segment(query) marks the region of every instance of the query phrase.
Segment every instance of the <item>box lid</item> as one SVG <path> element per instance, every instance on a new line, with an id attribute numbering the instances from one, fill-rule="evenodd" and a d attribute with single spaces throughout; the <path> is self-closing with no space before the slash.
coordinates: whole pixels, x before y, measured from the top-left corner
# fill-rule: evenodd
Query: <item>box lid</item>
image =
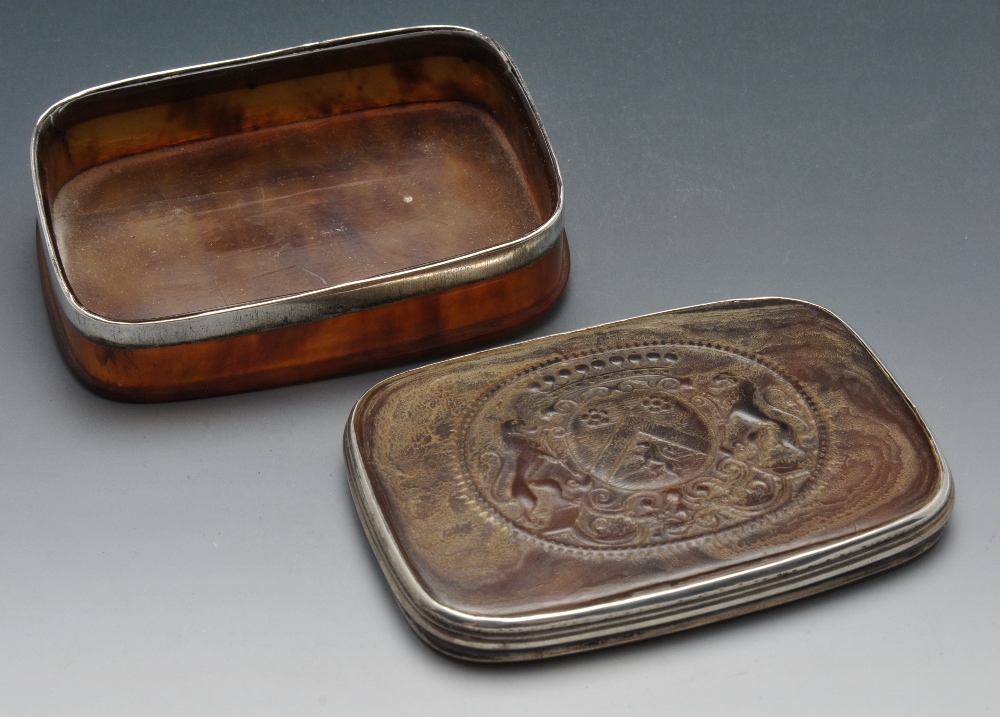
<path id="1" fill-rule="evenodd" d="M 423 639 L 444 652 L 473 660 L 506 660 L 542 657 L 668 632 L 775 604 L 861 577 L 910 558 L 934 543 L 950 511 L 953 490 L 943 460 L 916 411 L 874 355 L 842 321 L 818 306 L 785 299 L 758 299 L 718 303 L 656 314 L 478 353 L 415 370 L 381 382 L 359 401 L 346 427 L 345 447 L 354 497 L 366 531 L 402 609 Z"/>

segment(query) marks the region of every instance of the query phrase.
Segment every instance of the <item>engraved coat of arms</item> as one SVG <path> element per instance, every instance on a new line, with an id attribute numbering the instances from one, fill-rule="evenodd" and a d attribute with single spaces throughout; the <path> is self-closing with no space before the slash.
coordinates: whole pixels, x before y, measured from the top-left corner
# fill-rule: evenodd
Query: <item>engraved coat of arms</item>
<path id="1" fill-rule="evenodd" d="M 818 467 L 821 439 L 818 421 L 807 399 L 795 386 L 758 360 L 721 348 L 687 345 L 640 347 L 559 361 L 514 378 L 489 393 L 470 411 L 465 438 L 465 470 L 480 497 L 500 516 L 521 531 L 546 541 L 575 548 L 608 549 L 653 547 L 727 530 L 778 511 L 803 491 Z"/>

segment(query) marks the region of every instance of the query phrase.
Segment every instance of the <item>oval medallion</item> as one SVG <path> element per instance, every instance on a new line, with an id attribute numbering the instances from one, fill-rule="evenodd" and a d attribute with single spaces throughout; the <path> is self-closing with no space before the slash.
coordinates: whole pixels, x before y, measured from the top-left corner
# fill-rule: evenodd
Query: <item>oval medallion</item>
<path id="1" fill-rule="evenodd" d="M 796 498 L 819 466 L 820 426 L 807 398 L 780 374 L 756 360 L 729 350 L 695 345 L 664 345 L 628 348 L 560 361 L 517 375 L 481 397 L 465 418 L 463 469 L 481 498 L 497 513 L 522 531 L 541 539 L 566 546 L 597 549 L 649 547 L 716 533 L 770 515 Z"/>

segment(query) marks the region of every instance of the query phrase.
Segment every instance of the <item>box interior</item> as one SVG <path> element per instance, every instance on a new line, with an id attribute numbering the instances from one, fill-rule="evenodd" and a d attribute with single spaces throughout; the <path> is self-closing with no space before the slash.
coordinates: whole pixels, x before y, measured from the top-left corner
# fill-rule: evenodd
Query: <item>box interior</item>
<path id="1" fill-rule="evenodd" d="M 475 36 L 419 34 L 263 61 L 85 95 L 51 116 L 39 135 L 38 158 L 43 198 L 61 267 L 74 297 L 90 312 L 111 320 L 136 322 L 192 314 L 340 285 L 452 258 L 513 240 L 535 229 L 553 214 L 557 200 L 554 174 L 513 75 L 493 49 Z"/>

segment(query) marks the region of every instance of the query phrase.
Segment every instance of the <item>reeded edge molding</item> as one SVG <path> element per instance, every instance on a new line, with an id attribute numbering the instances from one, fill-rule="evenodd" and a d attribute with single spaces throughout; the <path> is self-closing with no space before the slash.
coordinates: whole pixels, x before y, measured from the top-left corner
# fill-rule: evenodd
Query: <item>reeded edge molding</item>
<path id="1" fill-rule="evenodd" d="M 938 447 L 915 407 L 873 352 L 847 324 L 823 307 L 804 301 L 769 297 L 708 303 L 634 318 L 645 318 L 662 314 L 735 307 L 772 302 L 791 302 L 815 308 L 836 320 L 864 347 L 910 408 L 933 450 L 940 478 L 939 489 L 926 504 L 902 518 L 852 537 L 803 550 L 793 550 L 767 562 L 627 598 L 612 599 L 579 608 L 506 617 L 481 616 L 451 608 L 431 597 L 408 565 L 380 509 L 359 451 L 354 417 L 362 400 L 399 376 L 382 381 L 367 392 L 353 407 L 345 428 L 344 447 L 350 487 L 361 522 L 396 599 L 411 626 L 426 643 L 445 654 L 467 660 L 486 662 L 528 660 L 587 650 L 665 634 L 787 602 L 865 577 L 910 560 L 931 547 L 939 538 L 954 506 L 953 480 Z M 589 330 L 582 329 L 524 342 L 532 343 Z M 447 364 L 469 356 L 437 362 Z M 623 322 L 600 325 L 604 329 Z"/>
<path id="2" fill-rule="evenodd" d="M 551 145 L 529 93 L 511 57 L 502 46 L 481 33 L 461 26 L 428 25 L 356 35 L 233 59 L 143 75 L 90 88 L 59 101 L 42 114 L 33 131 L 30 156 L 32 177 L 47 270 L 58 306 L 71 325 L 91 341 L 120 348 L 147 348 L 231 337 L 307 323 L 494 278 L 531 264 L 555 246 L 563 232 L 564 189 L 562 177 Z M 66 107 L 82 98 L 140 85 L 159 83 L 221 69 L 246 66 L 293 55 L 300 55 L 420 33 L 450 33 L 470 37 L 487 45 L 503 63 L 528 114 L 556 189 L 556 203 L 551 215 L 534 231 L 502 244 L 433 263 L 311 291 L 187 315 L 142 322 L 113 321 L 88 310 L 75 298 L 59 261 L 49 215 L 43 196 L 37 150 L 42 134 Z"/>

